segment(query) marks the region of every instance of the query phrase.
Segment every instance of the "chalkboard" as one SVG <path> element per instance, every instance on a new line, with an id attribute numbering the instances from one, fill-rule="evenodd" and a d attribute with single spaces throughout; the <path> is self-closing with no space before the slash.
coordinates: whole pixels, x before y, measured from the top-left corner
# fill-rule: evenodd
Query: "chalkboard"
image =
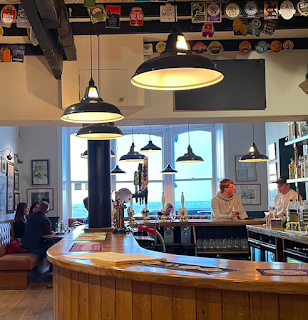
<path id="1" fill-rule="evenodd" d="M 245 60 L 222 60 L 214 61 L 217 65 L 219 70 L 224 74 L 224 79 L 219 83 L 208 87 L 197 89 L 181 91 L 175 91 L 175 110 L 180 111 L 234 110 L 264 110 L 266 106 L 265 68 L 265 60 L 253 59 Z"/>

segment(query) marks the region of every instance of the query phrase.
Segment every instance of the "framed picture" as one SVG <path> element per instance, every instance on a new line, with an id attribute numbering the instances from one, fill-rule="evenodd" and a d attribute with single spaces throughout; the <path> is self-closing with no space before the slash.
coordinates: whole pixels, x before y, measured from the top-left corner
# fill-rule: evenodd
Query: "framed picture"
<path id="1" fill-rule="evenodd" d="M 27 189 L 27 201 L 29 206 L 31 206 L 32 203 L 37 202 L 45 201 L 49 203 L 50 207 L 50 211 L 54 209 L 53 192 L 53 188 L 48 188 L 44 189 L 40 188 L 34 188 L 32 189 Z"/>
<path id="2" fill-rule="evenodd" d="M 14 193 L 14 203 L 15 211 L 17 208 L 18 203 L 19 205 L 20 199 L 20 194 L 18 193 Z"/>
<path id="3" fill-rule="evenodd" d="M 269 206 L 273 206 L 275 203 L 275 197 L 278 193 L 278 191 L 277 184 L 275 183 L 269 183 L 268 186 L 268 192 Z"/>
<path id="4" fill-rule="evenodd" d="M 272 182 L 276 182 L 277 180 L 277 163 L 275 162 L 271 163 L 268 164 L 268 169 L 269 181 Z"/>
<path id="5" fill-rule="evenodd" d="M 1 171 L 2 173 L 6 173 L 6 159 L 3 157 L 1 157 Z"/>
<path id="6" fill-rule="evenodd" d="M 9 161 L 7 163 L 7 213 L 11 213 L 14 212 L 14 163 L 13 163 Z"/>
<path id="7" fill-rule="evenodd" d="M 257 174 L 256 167 L 256 163 L 250 162 L 239 162 L 241 156 L 235 156 L 235 161 L 236 177 L 236 181 L 240 182 L 253 181 L 257 181 Z"/>
<path id="8" fill-rule="evenodd" d="M 7 177 L 5 176 L 0 176 L 0 216 L 2 216 L 2 217 L 6 214 L 7 206 Z"/>
<path id="9" fill-rule="evenodd" d="M 238 184 L 234 186 L 236 187 L 236 193 L 239 197 L 243 205 L 261 205 L 261 185 L 259 184 L 245 185 L 247 184 Z"/>
<path id="10" fill-rule="evenodd" d="M 19 171 L 19 164 L 18 160 L 20 160 L 20 154 L 14 154 L 14 167 L 15 171 Z"/>
<path id="11" fill-rule="evenodd" d="M 268 147 L 268 154 L 269 160 L 276 160 L 276 143 L 271 143 L 273 144 L 269 144 Z"/>
<path id="12" fill-rule="evenodd" d="M 19 190 L 19 173 L 15 172 L 14 173 L 14 190 Z"/>
<path id="13" fill-rule="evenodd" d="M 32 176 L 32 185 L 49 185 L 49 160 L 31 160 Z"/>

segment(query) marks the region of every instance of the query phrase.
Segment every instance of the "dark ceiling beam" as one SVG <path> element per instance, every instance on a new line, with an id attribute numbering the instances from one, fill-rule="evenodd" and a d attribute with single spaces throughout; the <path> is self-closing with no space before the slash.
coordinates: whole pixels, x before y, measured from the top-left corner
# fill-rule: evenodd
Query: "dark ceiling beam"
<path id="1" fill-rule="evenodd" d="M 55 29 L 60 28 L 60 17 L 59 19 L 60 4 L 58 0 L 35 0 L 41 19 L 46 28 L 51 29 Z"/>
<path id="2" fill-rule="evenodd" d="M 58 36 L 56 31 L 48 29 L 45 27 L 40 17 L 37 6 L 34 0 L 20 0 L 22 6 L 25 10 L 30 23 L 33 29 L 34 33 L 45 56 L 50 67 L 52 73 L 56 79 L 61 79 L 61 76 L 63 68 L 63 58 L 62 49 L 60 44 L 58 40 Z"/>

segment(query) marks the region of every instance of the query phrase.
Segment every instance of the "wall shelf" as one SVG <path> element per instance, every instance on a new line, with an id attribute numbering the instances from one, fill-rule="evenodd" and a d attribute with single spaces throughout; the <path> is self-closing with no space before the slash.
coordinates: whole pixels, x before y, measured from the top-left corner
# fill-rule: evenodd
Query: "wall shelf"
<path id="1" fill-rule="evenodd" d="M 289 146 L 295 144 L 299 146 L 302 145 L 307 145 L 308 143 L 308 135 L 305 135 L 305 136 L 292 140 L 285 142 L 285 146 Z"/>
<path id="2" fill-rule="evenodd" d="M 308 177 L 304 177 L 306 178 L 292 179 L 287 179 L 287 183 L 295 183 L 304 182 L 308 182 Z"/>

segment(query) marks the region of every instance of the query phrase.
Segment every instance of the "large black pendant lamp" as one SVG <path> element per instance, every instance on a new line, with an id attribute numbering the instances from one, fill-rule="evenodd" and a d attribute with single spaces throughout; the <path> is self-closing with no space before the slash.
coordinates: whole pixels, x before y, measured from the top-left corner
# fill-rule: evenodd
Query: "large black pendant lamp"
<path id="1" fill-rule="evenodd" d="M 189 50 L 185 38 L 181 32 L 177 22 L 173 26 L 171 33 L 168 37 L 165 51 L 161 53 L 159 57 L 151 58 L 140 65 L 131 79 L 131 83 L 136 86 L 146 89 L 159 90 L 186 90 L 204 87 L 216 84 L 221 81 L 224 77 L 222 73 L 218 71 L 216 64 L 209 59 L 197 54 L 192 54 Z"/>
<path id="2" fill-rule="evenodd" d="M 125 174 L 126 172 L 124 170 L 120 169 L 118 165 L 116 165 L 114 169 L 111 171 L 111 175 L 121 174 Z"/>
<path id="3" fill-rule="evenodd" d="M 142 162 L 145 157 L 145 156 L 141 154 L 137 151 L 135 150 L 135 146 L 133 138 L 133 126 L 132 128 L 132 144 L 129 151 L 126 155 L 121 156 L 120 161 L 131 162 Z"/>
<path id="4" fill-rule="evenodd" d="M 188 146 L 187 151 L 183 156 L 179 157 L 176 161 L 178 163 L 195 163 L 204 162 L 203 158 L 194 154 L 190 145 L 190 137 L 189 124 L 188 126 Z"/>
<path id="5" fill-rule="evenodd" d="M 86 125 L 84 126 L 77 132 L 76 137 L 83 138 L 90 140 L 111 140 L 123 137 L 123 134 L 121 130 L 112 123 L 98 123 L 100 124 Z"/>
<path id="6" fill-rule="evenodd" d="M 173 168 L 170 164 L 166 164 L 168 165 L 160 172 L 165 175 L 169 175 L 174 174 L 179 172 Z M 170 157 L 170 142 L 169 129 L 169 125 L 167 129 L 168 148 L 168 153 L 167 153 Z"/>
<path id="7" fill-rule="evenodd" d="M 142 148 L 141 149 L 142 152 L 150 153 L 155 152 L 160 152 L 161 150 L 162 149 L 154 144 L 153 143 L 151 139 L 151 126 L 150 126 L 149 143 L 145 146 Z"/>
<path id="8" fill-rule="evenodd" d="M 259 152 L 257 147 L 254 142 L 254 122 L 253 125 L 253 141 L 252 145 L 249 150 L 248 154 L 245 155 L 241 157 L 239 161 L 242 162 L 265 162 L 269 161 L 269 159 L 266 155 Z"/>
<path id="9" fill-rule="evenodd" d="M 115 106 L 111 104 L 104 102 L 102 98 L 99 97 L 98 89 L 95 85 L 92 75 L 92 35 L 90 31 L 90 41 L 91 63 L 91 79 L 90 77 L 89 85 L 86 89 L 84 97 L 79 103 L 74 104 L 70 106 L 66 109 L 61 117 L 61 120 L 74 123 L 81 123 L 85 124 L 98 123 L 111 122 L 118 121 L 124 118 L 119 109 Z"/>

